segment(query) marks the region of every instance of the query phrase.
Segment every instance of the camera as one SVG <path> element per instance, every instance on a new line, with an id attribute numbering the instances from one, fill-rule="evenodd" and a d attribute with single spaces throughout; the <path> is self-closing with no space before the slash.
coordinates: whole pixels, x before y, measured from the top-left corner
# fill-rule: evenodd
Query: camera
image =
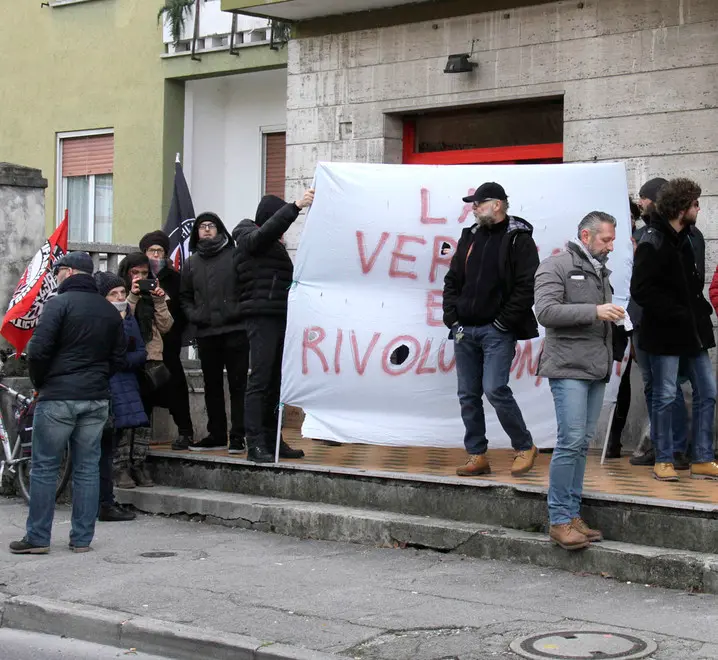
<path id="1" fill-rule="evenodd" d="M 140 293 L 149 293 L 153 291 L 157 288 L 157 280 L 143 279 L 145 280 L 138 280 L 138 284 Z"/>

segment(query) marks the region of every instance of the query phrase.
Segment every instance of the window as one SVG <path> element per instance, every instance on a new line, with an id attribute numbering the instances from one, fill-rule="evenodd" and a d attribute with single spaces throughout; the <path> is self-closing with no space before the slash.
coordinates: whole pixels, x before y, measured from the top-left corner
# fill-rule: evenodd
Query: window
<path id="1" fill-rule="evenodd" d="M 113 187 L 114 133 L 103 131 L 90 131 L 80 133 L 64 133 L 58 135 L 58 201 L 57 216 L 59 222 L 67 208 L 69 221 L 69 240 L 73 242 L 89 242 L 112 243 Z"/>
<path id="2" fill-rule="evenodd" d="M 286 132 L 278 132 L 276 133 L 265 133 L 263 136 L 263 150 L 264 170 L 263 193 L 265 195 L 273 194 L 284 199 L 285 193 L 286 146 Z"/>
<path id="3" fill-rule="evenodd" d="M 404 124 L 404 162 L 418 164 L 451 164 L 561 162 L 563 153 L 563 98 L 553 98 L 518 102 L 487 104 L 479 106 L 448 111 L 427 112 L 406 117 Z"/>

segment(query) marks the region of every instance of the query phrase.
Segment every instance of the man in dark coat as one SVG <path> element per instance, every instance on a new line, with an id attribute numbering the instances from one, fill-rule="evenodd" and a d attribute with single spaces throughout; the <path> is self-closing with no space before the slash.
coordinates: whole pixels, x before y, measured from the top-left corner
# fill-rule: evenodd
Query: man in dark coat
<path id="1" fill-rule="evenodd" d="M 180 301 L 181 275 L 173 266 L 168 257 L 170 243 L 169 238 L 163 231 L 158 230 L 144 235 L 139 243 L 140 250 L 149 258 L 150 264 L 149 277 L 158 281 L 168 298 L 167 304 L 174 321 L 172 328 L 163 337 L 163 361 L 170 373 L 171 378 L 168 384 L 155 393 L 155 403 L 168 409 L 178 429 L 178 437 L 172 442 L 172 450 L 187 450 L 193 440 L 194 432 L 190 411 L 189 390 L 180 355 L 183 343 L 183 337 L 187 331 L 188 325 Z"/>
<path id="2" fill-rule="evenodd" d="M 516 452 L 511 471 L 513 475 L 524 474 L 532 468 L 538 452 L 508 383 L 517 340 L 538 337 L 537 322 L 532 310 L 534 299 L 534 276 L 539 263 L 538 252 L 532 236 L 533 227 L 523 219 L 508 214 L 508 198 L 503 187 L 497 183 L 487 182 L 478 187 L 474 195 L 464 198 L 464 202 L 472 203 L 477 224 L 463 230 L 444 282 L 443 302 L 444 322 L 451 331 L 454 343 L 462 418 L 466 429 L 464 441 L 469 458 L 466 464 L 457 469 L 458 476 L 475 476 L 492 472 L 486 455 L 488 444 L 482 398 L 484 394 L 493 407 Z"/>
<path id="3" fill-rule="evenodd" d="M 227 448 L 227 421 L 224 393 L 224 369 L 226 368 L 229 387 L 231 414 L 231 427 L 229 439 L 229 453 L 241 453 L 245 447 L 244 399 L 249 365 L 249 349 L 246 334 L 242 325 L 237 283 L 233 259 L 234 241 L 219 217 L 215 213 L 205 212 L 197 216 L 189 241 L 191 256 L 185 263 L 182 270 L 180 297 L 181 307 L 188 321 L 194 325 L 205 389 L 205 401 L 208 418 L 208 436 L 198 443 L 189 446 L 190 450 L 222 450 Z"/>
<path id="4" fill-rule="evenodd" d="M 112 305 L 100 295 L 92 274 L 94 262 L 86 252 L 70 252 L 55 262 L 54 268 L 59 285 L 57 295 L 46 303 L 27 350 L 30 377 L 39 394 L 34 416 L 32 440 L 31 495 L 25 538 L 10 544 L 10 551 L 15 554 L 44 554 L 49 553 L 58 474 L 62 458 L 69 442 L 72 455 L 72 518 L 69 547 L 75 552 L 87 552 L 93 539 L 99 499 L 99 466 L 102 432 L 108 417 L 110 393 L 109 378 L 123 367 L 125 360 L 125 339 L 120 316 Z"/>
<path id="5" fill-rule="evenodd" d="M 691 240 L 691 230 L 697 220 L 701 190 L 697 183 L 680 177 L 670 181 L 661 188 L 649 226 L 637 247 L 631 283 L 631 295 L 643 310 L 642 322 L 639 328 L 637 346 L 647 354 L 652 382 L 651 408 L 651 438 L 656 454 L 653 477 L 665 481 L 677 481 L 678 477 L 674 467 L 673 410 L 680 367 L 691 382 L 694 400 L 694 426 L 691 469 L 691 477 L 699 479 L 718 479 L 718 464 L 714 461 L 713 434 L 716 394 L 715 376 L 708 350 L 716 345 L 711 320 L 712 308 L 703 295 L 704 281 Z"/>
<path id="6" fill-rule="evenodd" d="M 280 398 L 282 358 L 287 316 L 288 295 L 293 279 L 293 265 L 281 238 L 298 216 L 300 210 L 311 205 L 315 191 L 307 190 L 301 199 L 294 203 L 287 203 L 275 196 L 266 196 L 260 201 L 254 221 L 246 218 L 232 231 L 237 244 L 235 259 L 239 291 L 239 307 L 248 334 L 252 368 L 246 393 L 245 414 L 248 450 L 248 459 L 257 462 L 270 462 L 274 460 Z M 280 437 L 279 456 L 289 458 L 302 458 L 305 452 L 290 448 Z"/>

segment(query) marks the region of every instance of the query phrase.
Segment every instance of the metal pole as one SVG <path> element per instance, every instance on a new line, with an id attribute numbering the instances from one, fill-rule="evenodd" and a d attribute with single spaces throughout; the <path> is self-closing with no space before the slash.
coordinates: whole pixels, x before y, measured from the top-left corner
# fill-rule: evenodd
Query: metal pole
<path id="1" fill-rule="evenodd" d="M 279 457 L 281 437 L 281 432 L 283 415 L 284 405 L 283 403 L 279 403 L 278 420 L 276 437 L 275 456 L 275 464 L 279 464 Z"/>

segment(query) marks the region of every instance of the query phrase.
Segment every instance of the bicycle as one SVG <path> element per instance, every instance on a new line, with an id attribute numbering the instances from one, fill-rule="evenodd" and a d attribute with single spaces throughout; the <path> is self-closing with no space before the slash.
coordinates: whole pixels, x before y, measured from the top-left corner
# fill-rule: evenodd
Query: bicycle
<path id="1" fill-rule="evenodd" d="M 0 351 L 0 393 L 11 397 L 16 430 L 11 438 L 8 433 L 3 411 L 0 407 L 0 439 L 4 456 L 0 463 L 0 483 L 6 469 L 11 474 L 15 475 L 18 489 L 25 501 L 29 503 L 30 495 L 32 432 L 32 420 L 34 412 L 35 401 L 34 397 L 28 397 L 6 385 L 2 381 L 5 376 L 4 367 L 7 360 L 18 355 L 14 352 Z M 56 493 L 56 500 L 60 497 L 70 479 L 71 471 L 71 460 L 68 446 L 61 463 Z M 21 354 L 21 360 L 26 355 Z"/>

